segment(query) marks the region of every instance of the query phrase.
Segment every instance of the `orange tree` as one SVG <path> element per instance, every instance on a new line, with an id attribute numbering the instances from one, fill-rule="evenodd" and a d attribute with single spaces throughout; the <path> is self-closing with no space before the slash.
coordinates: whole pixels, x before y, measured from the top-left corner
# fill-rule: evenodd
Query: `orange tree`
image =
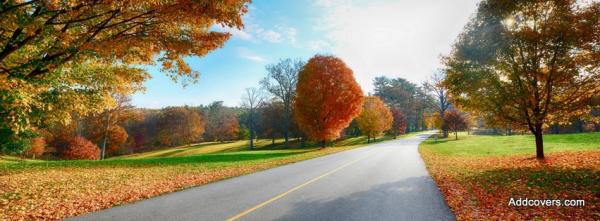
<path id="1" fill-rule="evenodd" d="M 547 1 L 529 0 L 520 1 L 489 0 L 480 2 L 477 14 L 467 26 L 455 45 L 452 54 L 446 58 L 447 76 L 445 83 L 453 101 L 470 112 L 491 114 L 501 122 L 509 122 L 527 127 L 535 137 L 536 151 L 537 158 L 544 158 L 543 143 L 543 131 L 549 124 L 567 122 L 569 118 L 588 113 L 591 107 L 589 101 L 600 92 L 600 2 L 581 4 L 574 0 L 551 0 Z"/>
<path id="2" fill-rule="evenodd" d="M 367 96 L 364 102 L 362 111 L 356 119 L 360 130 L 363 134 L 367 135 L 369 144 L 371 137 L 375 140 L 377 136 L 381 134 L 385 131 L 391 128 L 393 120 L 392 114 L 390 110 L 380 98 L 376 96 Z"/>
<path id="3" fill-rule="evenodd" d="M 361 89 L 355 80 L 351 69 L 339 58 L 331 56 L 316 55 L 310 59 L 300 72 L 296 90 L 295 110 L 294 115 L 301 130 L 307 135 L 309 139 L 320 141 L 323 147 L 326 141 L 330 141 L 339 137 L 341 130 L 349 125 L 353 118 L 357 116 L 360 112 L 364 97 Z"/>
<path id="4" fill-rule="evenodd" d="M 170 107 L 163 109 L 159 122 L 160 127 L 159 134 L 160 144 L 172 146 L 188 144 L 199 141 L 204 133 L 204 123 L 198 112 L 187 107 Z"/>
<path id="5" fill-rule="evenodd" d="M 233 28 L 243 28 L 242 16 L 246 11 L 249 0 L 216 1 L 212 0 L 139 0 L 117 1 L 63 0 L 59 1 L 41 0 L 24 1 L 19 0 L 0 2 L 0 143 L 16 142 L 24 131 L 54 121 L 68 122 L 72 113 L 83 115 L 92 112 L 99 112 L 108 107 L 115 106 L 110 93 L 128 89 L 130 84 L 139 84 L 150 76 L 138 66 L 159 62 L 167 75 L 184 82 L 195 81 L 199 74 L 191 69 L 183 59 L 187 56 L 202 56 L 222 46 L 229 37 L 229 33 L 215 31 L 211 27 L 218 25 Z"/>

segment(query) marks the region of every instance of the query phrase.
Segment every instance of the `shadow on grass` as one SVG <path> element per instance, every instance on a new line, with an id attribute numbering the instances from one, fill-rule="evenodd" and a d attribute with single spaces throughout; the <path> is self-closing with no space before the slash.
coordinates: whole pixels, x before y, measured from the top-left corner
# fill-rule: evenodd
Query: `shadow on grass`
<path id="1" fill-rule="evenodd" d="M 493 186 L 506 187 L 515 183 L 523 183 L 528 187 L 538 188 L 548 193 L 567 191 L 591 191 L 595 193 L 600 193 L 600 171 L 589 169 L 569 169 L 553 167 L 543 167 L 539 168 L 524 168 L 504 169 L 492 170 L 483 172 L 468 178 L 479 183 L 489 191 L 493 191 Z"/>
<path id="2" fill-rule="evenodd" d="M 310 150 L 305 151 L 278 153 L 265 153 L 255 152 L 251 153 L 247 152 L 220 154 L 206 154 L 189 156 L 175 157 L 163 157 L 161 158 L 155 157 L 136 159 L 118 159 L 99 161 L 91 161 L 87 160 L 75 161 L 51 161 L 35 163 L 21 163 L 5 164 L 4 167 L 0 167 L 0 169 L 11 170 L 19 169 L 36 168 L 67 167 L 133 167 L 154 166 L 171 165 L 194 164 L 207 164 L 232 163 L 267 160 L 275 158 L 286 157 L 309 152 Z"/>

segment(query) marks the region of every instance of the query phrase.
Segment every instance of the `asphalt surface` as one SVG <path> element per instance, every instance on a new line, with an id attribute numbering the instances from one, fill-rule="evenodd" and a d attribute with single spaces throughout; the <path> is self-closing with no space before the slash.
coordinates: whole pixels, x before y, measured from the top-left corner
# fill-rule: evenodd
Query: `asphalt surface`
<path id="1" fill-rule="evenodd" d="M 430 220 L 456 220 L 425 168 L 417 150 L 418 144 L 430 135 L 426 134 L 414 137 L 375 144 L 365 147 L 287 165 L 252 174 L 213 183 L 89 214 L 72 218 L 72 220 L 223 220 L 234 218 L 241 220 Z"/>

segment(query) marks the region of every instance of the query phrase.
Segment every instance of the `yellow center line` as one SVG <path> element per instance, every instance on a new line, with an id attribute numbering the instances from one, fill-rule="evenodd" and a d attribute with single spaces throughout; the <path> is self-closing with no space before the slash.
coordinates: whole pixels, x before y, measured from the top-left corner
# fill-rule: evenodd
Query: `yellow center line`
<path id="1" fill-rule="evenodd" d="M 308 185 L 322 178 L 332 174 L 344 168 L 353 164 L 374 154 L 376 152 L 373 152 L 357 159 L 351 161 L 332 170 L 319 176 L 312 179 L 289 190 L 276 196 L 253 207 L 234 216 L 226 220 L 228 221 L 232 221 L 237 220 L 242 217 L 250 213 L 271 203 L 287 195 Z"/>

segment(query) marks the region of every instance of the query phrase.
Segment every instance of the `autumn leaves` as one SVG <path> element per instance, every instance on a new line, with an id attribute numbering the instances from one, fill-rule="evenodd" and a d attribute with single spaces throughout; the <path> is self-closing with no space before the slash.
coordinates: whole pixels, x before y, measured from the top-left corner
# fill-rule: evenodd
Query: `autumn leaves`
<path id="1" fill-rule="evenodd" d="M 310 139 L 320 141 L 324 145 L 328 141 L 338 138 L 342 130 L 347 127 L 355 117 L 359 128 L 363 134 L 367 135 L 369 141 L 390 128 L 394 119 L 390 110 L 380 98 L 375 96 L 369 96 L 365 98 L 360 87 L 354 79 L 352 71 L 341 59 L 331 56 L 316 55 L 300 70 L 297 88 L 297 97 L 295 101 L 295 117 L 302 131 L 307 134 Z M 406 127 L 405 123 L 399 126 Z"/>

